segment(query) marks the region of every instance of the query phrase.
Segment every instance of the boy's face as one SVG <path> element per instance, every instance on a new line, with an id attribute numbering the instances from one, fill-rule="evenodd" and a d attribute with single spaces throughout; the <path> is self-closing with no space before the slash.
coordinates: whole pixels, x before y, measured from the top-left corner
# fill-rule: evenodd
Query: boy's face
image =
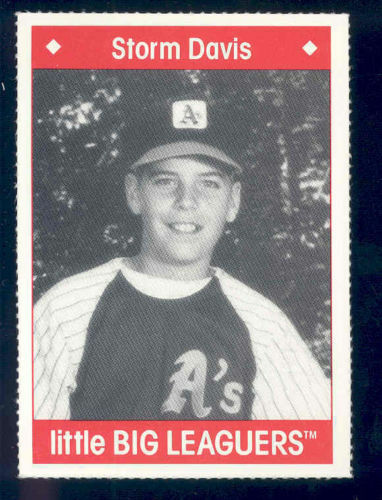
<path id="1" fill-rule="evenodd" d="M 141 215 L 143 227 L 142 252 L 151 257 L 166 264 L 185 265 L 198 262 L 209 263 L 215 246 L 223 232 L 225 224 L 234 220 L 238 212 L 240 201 L 240 183 L 235 181 L 222 169 L 197 158 L 186 157 L 168 159 L 146 167 L 142 173 L 137 175 L 128 175 L 126 179 L 126 187 L 128 204 L 133 213 Z"/>

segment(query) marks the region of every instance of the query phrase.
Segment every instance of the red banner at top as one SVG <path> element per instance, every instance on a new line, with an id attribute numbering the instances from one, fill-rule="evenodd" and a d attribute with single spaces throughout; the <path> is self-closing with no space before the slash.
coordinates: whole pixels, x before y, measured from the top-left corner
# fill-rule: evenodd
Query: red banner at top
<path id="1" fill-rule="evenodd" d="M 38 26 L 32 28 L 32 68 L 67 69 L 266 69 L 330 69 L 330 27 L 253 27 L 233 26 L 227 27 L 175 26 Z"/>

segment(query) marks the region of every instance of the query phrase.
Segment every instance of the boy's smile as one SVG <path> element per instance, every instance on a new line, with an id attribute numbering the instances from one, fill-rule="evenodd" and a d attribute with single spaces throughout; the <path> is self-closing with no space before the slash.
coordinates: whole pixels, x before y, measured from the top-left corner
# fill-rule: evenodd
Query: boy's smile
<path id="1" fill-rule="evenodd" d="M 174 232 L 182 234 L 192 234 L 198 232 L 202 229 L 202 226 L 198 224 L 190 223 L 185 223 L 182 222 L 178 223 L 169 223 L 168 225 Z"/>
<path id="2" fill-rule="evenodd" d="M 240 184 L 233 181 L 232 177 L 218 166 L 214 166 L 211 162 L 193 157 L 170 158 L 144 168 L 140 173 L 127 175 L 126 184 L 128 205 L 134 213 L 141 215 L 143 227 L 142 245 L 140 258 L 166 266 L 193 266 L 199 275 L 203 274 L 202 269 L 208 269 L 213 251 L 224 229 L 226 222 L 232 222 L 236 216 L 240 201 Z"/>

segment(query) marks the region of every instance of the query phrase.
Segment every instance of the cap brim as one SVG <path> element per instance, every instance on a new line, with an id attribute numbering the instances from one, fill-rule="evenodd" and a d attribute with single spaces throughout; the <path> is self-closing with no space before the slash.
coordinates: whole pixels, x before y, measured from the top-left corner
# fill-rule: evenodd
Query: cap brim
<path id="1" fill-rule="evenodd" d="M 242 172 L 242 167 L 236 162 L 222 151 L 219 149 L 208 144 L 195 141 L 180 141 L 161 145 L 151 149 L 142 156 L 131 166 L 131 170 L 134 171 L 145 165 L 151 164 L 171 158 L 190 156 L 201 156 L 209 158 L 232 168 L 236 173 L 241 174 Z"/>

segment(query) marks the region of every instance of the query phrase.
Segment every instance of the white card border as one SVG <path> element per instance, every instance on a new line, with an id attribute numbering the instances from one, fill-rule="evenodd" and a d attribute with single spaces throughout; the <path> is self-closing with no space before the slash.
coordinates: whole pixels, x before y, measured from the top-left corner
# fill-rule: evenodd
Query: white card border
<path id="1" fill-rule="evenodd" d="M 17 242 L 18 287 L 19 409 L 19 477 L 170 478 L 318 478 L 351 477 L 351 370 L 350 305 L 349 156 L 349 73 L 348 14 L 154 14 L 125 13 L 103 14 L 66 13 L 19 13 L 17 17 L 17 59 L 18 69 L 17 92 Z M 333 409 L 333 465 L 273 465 L 157 464 L 153 465 L 93 464 L 74 465 L 58 464 L 41 465 L 32 463 L 32 397 L 30 384 L 31 364 L 32 285 L 31 252 L 31 190 L 32 186 L 31 171 L 32 146 L 31 127 L 31 27 L 39 25 L 140 25 L 157 26 L 170 24 L 184 26 L 192 24 L 196 26 L 236 26 L 331 26 L 331 148 L 332 236 L 332 315 Z"/>

